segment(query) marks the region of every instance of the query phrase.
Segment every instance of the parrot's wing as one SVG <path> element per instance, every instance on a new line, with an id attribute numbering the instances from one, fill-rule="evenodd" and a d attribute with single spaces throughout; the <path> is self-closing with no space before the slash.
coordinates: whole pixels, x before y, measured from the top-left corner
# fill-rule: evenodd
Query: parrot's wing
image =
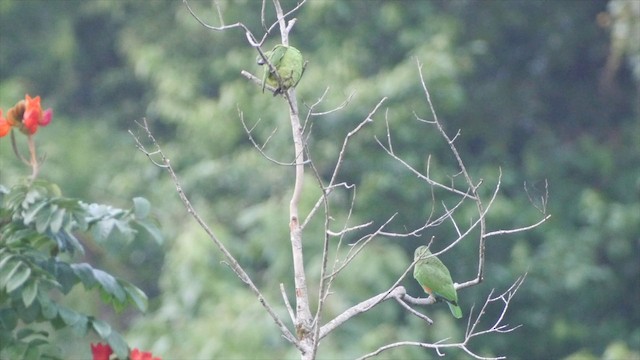
<path id="1" fill-rule="evenodd" d="M 462 312 L 457 303 L 457 294 L 449 272 L 445 265 L 437 257 L 430 257 L 427 259 L 419 260 L 416 264 L 414 270 L 414 276 L 426 292 L 436 297 L 444 300 L 448 303 L 452 313 L 457 318 L 462 317 Z"/>
<path id="2" fill-rule="evenodd" d="M 297 80 L 293 87 L 297 87 L 297 86 L 301 79 L 306 69 L 306 62 L 305 64 L 303 58 L 302 61 L 303 62 L 301 71 L 300 76 Z"/>
<path id="3" fill-rule="evenodd" d="M 266 53 L 265 54 L 269 62 L 277 72 L 281 65 L 282 59 L 288 48 L 280 44 L 275 46 L 272 50 Z M 265 64 L 265 68 L 263 78 L 263 93 L 266 84 L 267 78 L 277 83 L 277 77 L 274 75 L 272 75 L 271 69 L 268 64 Z M 275 86 L 279 89 L 279 84 Z M 273 94 L 277 94 L 277 92 Z"/>
<path id="4" fill-rule="evenodd" d="M 434 257 L 429 259 L 429 267 L 431 268 L 430 275 L 432 286 L 429 286 L 435 294 L 449 302 L 457 303 L 457 294 L 453 284 L 449 271 L 443 263 L 437 258 Z"/>
<path id="5" fill-rule="evenodd" d="M 286 46 L 282 45 L 276 45 L 272 51 L 269 57 L 269 61 L 276 69 L 277 70 L 280 65 L 281 61 L 288 49 Z"/>
<path id="6" fill-rule="evenodd" d="M 282 77 L 280 70 L 283 64 L 283 60 L 287 51 L 287 47 L 283 45 L 277 45 L 273 50 L 269 60 L 275 69 L 277 74 L 270 75 L 276 84 L 276 88 L 278 88 L 274 94 L 274 96 L 278 94 L 278 92 L 282 90 L 283 86 L 284 79 Z"/>
<path id="7" fill-rule="evenodd" d="M 288 79 L 287 87 L 295 87 L 299 82 L 302 76 L 304 69 L 304 60 L 302 55 L 300 51 L 293 47 L 289 47 L 284 60 L 286 63 L 286 70 L 284 73 L 284 77 Z"/>

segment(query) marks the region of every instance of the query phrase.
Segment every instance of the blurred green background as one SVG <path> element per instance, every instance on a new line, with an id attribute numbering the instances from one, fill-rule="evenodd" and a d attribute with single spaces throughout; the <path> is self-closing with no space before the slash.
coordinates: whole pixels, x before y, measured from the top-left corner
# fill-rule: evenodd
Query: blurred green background
<path id="1" fill-rule="evenodd" d="M 491 289 L 504 290 L 527 271 L 528 277 L 507 312 L 507 324 L 524 326 L 511 333 L 477 338 L 469 346 L 485 356 L 506 355 L 513 359 L 625 359 L 640 356 L 640 126 L 639 114 L 640 54 L 640 4 L 634 0 L 568 1 L 318 1 L 309 1 L 299 12 L 290 40 L 310 61 L 297 91 L 302 114 L 329 88 L 319 111 L 330 110 L 355 93 L 345 110 L 312 119 L 310 150 L 320 175 L 329 178 L 344 135 L 362 121 L 384 95 L 388 98 L 372 123 L 352 140 L 340 180 L 357 184 L 357 200 L 351 225 L 371 220 L 380 225 L 397 211 L 391 231 L 420 227 L 432 207 L 452 199 L 441 193 L 434 206 L 428 187 L 387 155 L 374 140 L 386 136 L 384 117 L 388 117 L 395 151 L 421 172 L 431 154 L 431 172 L 444 181 L 458 171 L 447 147 L 432 127 L 415 121 L 414 115 L 430 117 L 415 65 L 419 59 L 437 111 L 450 136 L 462 129 L 456 144 L 473 178 L 484 179 L 488 194 L 502 168 L 502 190 L 487 221 L 490 230 L 530 225 L 541 217 L 529 201 L 523 183 L 534 198 L 545 194 L 545 180 L 549 182 L 548 222 L 533 231 L 490 239 L 485 282 L 458 292 L 466 319 L 473 305 L 480 306 Z M 167 238 L 165 245 L 135 244 L 115 255 L 89 247 L 88 260 L 144 288 L 152 300 L 149 313 L 111 314 L 81 290 L 69 300 L 115 322 L 132 345 L 168 359 L 298 358 L 256 299 L 221 260 L 221 256 L 184 209 L 167 174 L 138 152 L 127 130 L 138 131 L 134 121 L 145 117 L 181 177 L 184 189 L 202 215 L 250 273 L 283 318 L 288 320 L 277 285 L 282 283 L 293 296 L 287 210 L 293 179 L 292 168 L 271 164 L 254 149 L 243 130 L 239 112 L 250 125 L 261 119 L 254 135 L 263 142 L 277 126 L 266 152 L 280 161 L 292 161 L 292 151 L 286 105 L 239 75 L 241 70 L 260 72 L 242 31 L 212 32 L 199 25 L 180 1 L 1 0 L 0 5 L 0 105 L 5 111 L 28 93 L 43 97 L 43 107 L 55 109 L 53 123 L 37 133 L 38 148 L 48 156 L 39 176 L 58 183 L 67 196 L 126 207 L 131 196 L 150 198 Z M 330 359 L 355 357 L 397 340 L 435 341 L 449 337 L 456 341 L 463 337 L 466 321 L 455 321 L 442 304 L 423 309 L 437 321 L 430 327 L 391 302 L 353 319 L 323 340 L 318 357 Z M 355 303 L 387 289 L 410 262 L 413 248 L 435 235 L 440 249 L 453 238 L 454 228 L 447 223 L 417 239 L 377 238 L 337 281 L 323 317 L 325 322 Z M 471 238 L 442 256 L 457 283 L 475 278 L 477 243 Z M 219 1 L 225 24 L 241 21 L 260 36 L 260 1 Z M 305 235 L 305 256 L 311 291 L 316 291 L 322 242 L 322 220 L 319 216 Z M 8 139 L 0 140 L 0 183 L 9 186 L 30 173 L 13 155 Z M 438 358 L 434 352 L 411 347 L 383 353 L 382 358 Z M 208 23 L 219 24 L 214 1 L 191 1 L 194 10 Z M 351 193 L 337 192 L 332 207 L 339 227 L 351 201 Z M 89 357 L 88 342 L 67 342 L 63 332 L 60 343 L 72 357 Z M 309 175 L 302 207 L 303 215 L 317 200 L 314 178 Z M 403 282 L 413 295 L 420 291 L 410 277 Z M 278 42 L 278 31 L 271 32 L 266 49 Z M 470 207 L 458 220 L 465 224 L 473 213 Z M 500 309 L 489 309 L 487 320 L 494 319 Z M 269 1 L 266 18 L 275 19 Z M 286 10 L 296 2 L 282 1 Z M 456 359 L 462 352 L 448 351 Z"/>

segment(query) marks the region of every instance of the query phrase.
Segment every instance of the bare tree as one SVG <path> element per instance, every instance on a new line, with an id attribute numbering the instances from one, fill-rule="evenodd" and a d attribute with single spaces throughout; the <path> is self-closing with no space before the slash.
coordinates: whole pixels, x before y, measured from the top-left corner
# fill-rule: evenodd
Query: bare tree
<path id="1" fill-rule="evenodd" d="M 415 114 L 415 120 L 432 126 L 446 142 L 457 165 L 463 186 L 438 182 L 431 176 L 429 160 L 425 172 L 418 171 L 395 152 L 388 120 L 385 114 L 386 139 L 375 139 L 382 150 L 431 188 L 443 190 L 458 198 L 453 206 L 442 205 L 442 209 L 432 208 L 422 226 L 401 233 L 389 230 L 395 214 L 378 226 L 371 222 L 353 225 L 349 223 L 354 210 L 355 196 L 354 185 L 337 181 L 352 139 L 374 120 L 387 98 L 382 98 L 364 118 L 361 122 L 345 135 L 329 179 L 321 178 L 306 146 L 311 128 L 306 126 L 307 120 L 342 110 L 350 102 L 351 96 L 342 104 L 329 111 L 315 111 L 325 98 L 327 91 L 309 108 L 302 123 L 300 119 L 295 87 L 281 93 L 288 107 L 293 141 L 293 159 L 289 162 L 272 159 L 264 152 L 268 139 L 261 145 L 253 136 L 254 128 L 247 125 L 240 109 L 239 115 L 248 137 L 259 152 L 269 161 L 289 165 L 295 169 L 295 180 L 289 208 L 289 222 L 295 290 L 295 305 L 291 307 L 283 283 L 279 286 L 290 317 L 292 328 L 279 316 L 247 273 L 190 203 L 169 160 L 156 141 L 146 121 L 139 124 L 148 138 L 151 148 L 142 143 L 148 143 L 132 133 L 139 148 L 158 166 L 168 171 L 187 210 L 207 233 L 237 276 L 250 288 L 281 331 L 283 337 L 297 348 L 303 360 L 315 358 L 322 339 L 358 314 L 371 311 L 379 304 L 388 300 L 394 300 L 404 309 L 429 324 L 434 322 L 416 308 L 435 303 L 435 297 L 417 298 L 410 296 L 400 284 L 415 265 L 415 261 L 407 265 L 406 269 L 388 289 L 354 305 L 332 319 L 323 322 L 323 310 L 335 279 L 343 274 L 365 247 L 380 236 L 399 239 L 421 236 L 425 230 L 449 222 L 455 229 L 458 236 L 434 256 L 450 250 L 464 241 L 473 241 L 478 243 L 477 272 L 474 278 L 454 285 L 457 290 L 479 284 L 484 280 L 485 258 L 485 242 L 492 237 L 527 231 L 540 225 L 550 217 L 546 213 L 546 193 L 542 196 L 539 222 L 519 228 L 491 230 L 485 220 L 500 189 L 502 173 L 498 168 L 498 179 L 488 199 L 482 198 L 479 193 L 484 181 L 473 179 L 455 145 L 460 132 L 451 137 L 444 129 L 436 114 L 422 71 L 422 65 L 416 60 L 417 73 L 430 113 L 429 119 L 424 119 Z M 433 343 L 404 341 L 383 345 L 375 351 L 363 355 L 362 359 L 372 357 L 390 349 L 403 346 L 415 346 L 434 349 L 440 356 L 446 348 L 460 348 L 474 358 L 484 359 L 467 346 L 472 338 L 488 334 L 509 332 L 517 328 L 504 323 L 506 311 L 514 295 L 524 280 L 524 275 L 504 292 L 496 296 L 489 294 L 480 310 L 474 315 L 471 311 L 463 340 L 455 342 L 446 339 Z M 265 17 L 266 0 L 262 2 L 261 20 L 265 32 L 259 39 L 242 23 L 225 25 L 222 12 L 217 6 L 220 26 L 209 25 L 199 18 L 187 1 L 183 0 L 188 10 L 199 23 L 213 31 L 242 30 L 249 45 L 255 49 L 269 67 L 275 72 L 261 48 L 271 31 L 278 27 L 282 44 L 288 45 L 288 36 L 297 20 L 291 16 L 305 4 L 304 0 L 286 13 L 277 0 L 273 0 L 277 21 L 267 25 Z M 307 271 L 319 271 L 319 285 L 317 294 L 309 294 L 304 264 L 303 237 L 306 227 L 314 216 L 324 216 L 324 235 L 321 268 Z M 332 213 L 329 206 L 329 200 L 338 188 L 351 191 L 352 201 L 342 228 L 337 230 L 331 228 Z M 311 171 L 322 194 L 308 214 L 301 216 L 299 210 L 305 171 Z M 466 226 L 455 220 L 454 214 L 467 202 L 473 203 L 477 213 Z M 488 328 L 481 328 L 480 323 L 487 306 L 498 302 L 502 307 L 500 314 Z M 351 243 L 347 251 L 338 252 L 350 236 L 363 231 L 368 232 Z M 335 258 L 329 262 L 330 243 L 337 238 Z M 244 76 L 262 86 L 261 79 L 243 70 Z M 312 300 L 317 301 L 317 309 L 313 314 L 310 305 Z"/>

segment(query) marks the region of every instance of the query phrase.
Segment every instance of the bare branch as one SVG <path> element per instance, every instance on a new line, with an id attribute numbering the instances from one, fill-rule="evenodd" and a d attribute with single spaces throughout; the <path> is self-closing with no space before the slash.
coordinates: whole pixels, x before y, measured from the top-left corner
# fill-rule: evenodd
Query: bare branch
<path id="1" fill-rule="evenodd" d="M 407 290 L 404 287 L 400 286 L 387 293 L 387 292 L 376 295 L 353 306 L 342 313 L 321 327 L 318 340 L 323 338 L 338 327 L 351 318 L 361 313 L 368 311 L 375 304 L 397 297 L 403 297 Z"/>
<path id="2" fill-rule="evenodd" d="M 293 310 L 288 299 L 284 286 L 284 284 L 280 283 L 280 288 L 284 303 L 287 310 L 293 323 L 295 322 L 295 315 Z"/>
<path id="3" fill-rule="evenodd" d="M 505 356 L 491 357 L 481 356 L 469 348 L 469 343 L 471 339 L 492 333 L 507 333 L 513 331 L 520 326 L 511 327 L 507 324 L 503 324 L 504 317 L 511 301 L 524 280 L 526 275 L 517 279 L 511 287 L 503 293 L 497 296 L 493 296 L 493 289 L 489 294 L 476 318 L 472 321 L 473 314 L 470 314 L 468 326 L 463 340 L 459 342 L 449 342 L 449 339 L 445 339 L 432 343 L 413 341 L 405 341 L 397 342 L 385 345 L 372 352 L 362 356 L 358 359 L 365 359 L 373 357 L 385 351 L 404 346 L 412 346 L 433 349 L 440 356 L 444 356 L 443 350 L 447 349 L 456 348 L 462 350 L 473 358 L 483 360 L 492 360 L 505 359 Z M 498 302 L 502 302 L 502 310 L 500 314 L 490 327 L 482 330 L 477 330 L 481 320 L 489 305 Z M 407 295 L 403 296 L 406 300 Z"/>
<path id="4" fill-rule="evenodd" d="M 395 154 L 394 154 L 389 132 L 387 136 L 389 141 L 387 146 L 383 145 L 377 137 L 375 137 L 376 142 L 392 157 L 406 167 L 418 177 L 433 186 L 438 187 L 453 193 L 470 198 L 470 199 L 475 200 L 475 198 L 467 193 L 461 191 L 449 186 L 440 183 L 433 180 L 429 177 L 424 175 L 418 171 Z"/>
<path id="5" fill-rule="evenodd" d="M 256 39 L 252 33 L 243 23 L 239 22 L 232 24 L 228 25 L 214 26 L 208 24 L 198 17 L 190 6 L 188 0 L 183 0 L 183 2 L 192 16 L 196 19 L 196 21 L 206 28 L 210 30 L 219 31 L 223 31 L 232 29 L 236 28 L 240 28 L 244 30 L 247 39 L 251 46 L 256 48 L 260 47 L 266 38 L 266 33 L 260 41 L 256 40 Z M 220 11 L 218 14 L 221 20 L 221 24 L 224 24 Z"/>
<path id="6" fill-rule="evenodd" d="M 242 111 L 238 108 L 239 117 L 246 133 L 250 141 L 260 154 L 268 160 L 278 165 L 285 166 L 292 166 L 296 165 L 295 160 L 287 163 L 280 161 L 274 159 L 265 153 L 264 149 L 274 134 L 277 132 L 278 128 L 276 127 L 270 134 L 262 145 L 258 144 L 253 137 L 252 133 L 255 128 L 260 121 L 259 119 L 250 129 L 247 125 L 244 119 Z M 306 164 L 309 162 L 304 160 L 302 164 Z"/>
<path id="7" fill-rule="evenodd" d="M 388 97 L 383 97 L 374 108 L 361 123 L 348 133 L 344 139 L 342 147 L 339 154 L 338 159 L 329 183 L 330 185 L 334 183 L 336 179 L 338 173 L 343 162 L 346 149 L 350 138 L 354 136 L 364 125 L 373 121 L 372 117 L 377 111 L 383 103 Z"/>
<path id="8" fill-rule="evenodd" d="M 312 217 L 311 215 L 316 213 L 318 209 L 322 203 L 322 196 L 314 205 L 305 219 L 301 227 L 303 229 L 307 226 Z M 355 185 L 350 185 L 346 183 L 339 183 L 323 189 L 324 192 L 328 195 L 336 188 L 355 189 Z"/>
<path id="9" fill-rule="evenodd" d="M 260 87 L 262 87 L 263 83 L 262 79 L 244 70 L 242 70 L 240 74 L 244 76 L 255 83 Z M 265 89 L 273 93 L 277 91 L 277 88 L 265 83 L 264 85 Z M 264 64 L 268 64 L 268 60 L 266 60 Z"/>
<path id="10" fill-rule="evenodd" d="M 397 212 L 384 222 L 377 230 L 370 234 L 365 235 L 359 239 L 354 243 L 350 244 L 351 248 L 347 254 L 345 259 L 340 266 L 327 276 L 334 277 L 348 265 L 364 248 L 372 239 L 379 235 L 386 226 L 394 219 L 397 214 Z"/>
<path id="11" fill-rule="evenodd" d="M 224 27 L 224 20 L 222 14 L 221 8 L 218 0 L 214 0 L 214 5 L 216 8 L 217 13 L 218 15 L 218 19 L 222 27 L 223 25 Z"/>
<path id="12" fill-rule="evenodd" d="M 314 112 L 315 107 L 322 103 L 324 99 L 328 93 L 330 87 L 327 87 L 323 93 L 316 102 L 309 106 L 307 106 L 308 110 L 304 121 L 303 128 L 303 132 L 305 132 L 310 119 L 313 115 L 315 117 L 317 116 L 330 114 L 340 110 L 347 106 L 354 94 L 353 91 L 350 95 L 346 100 L 335 108 L 324 112 L 318 113 Z"/>
<path id="13" fill-rule="evenodd" d="M 418 312 L 411 307 L 405 302 L 401 298 L 397 297 L 398 298 L 395 298 L 398 303 L 408 311 L 419 318 L 425 321 L 430 325 L 434 324 L 433 323 L 433 319 L 432 321 L 429 317 Z"/>
<path id="14" fill-rule="evenodd" d="M 266 4 L 266 0 L 262 0 L 261 5 L 261 22 L 262 26 L 267 33 L 269 32 L 269 30 L 266 25 L 265 16 Z"/>
<path id="15" fill-rule="evenodd" d="M 531 204 L 539 211 L 543 214 L 546 214 L 547 209 L 546 209 L 548 201 L 549 194 L 548 183 L 548 182 L 545 178 L 545 194 L 540 196 L 540 205 L 536 205 L 537 199 L 534 199 L 530 193 L 526 181 L 524 184 L 524 188 L 528 198 Z"/>
<path id="16" fill-rule="evenodd" d="M 347 232 L 343 232 L 339 236 L 339 240 L 336 246 L 335 251 L 335 255 L 333 263 L 332 271 L 335 272 L 340 260 L 339 261 L 339 256 L 345 236 Z M 351 202 L 346 218 L 344 222 L 343 230 L 347 228 L 347 224 L 349 223 L 353 214 L 353 210 L 355 205 L 356 193 L 356 186 L 354 185 L 352 186 L 353 190 L 352 195 Z M 326 288 L 325 298 L 330 293 L 330 289 L 332 284 L 335 277 L 329 277 Z M 330 235 L 328 227 L 325 227 L 325 233 Z"/>
<path id="17" fill-rule="evenodd" d="M 501 324 L 504 318 L 510 302 L 521 285 L 522 285 L 527 274 L 526 274 L 518 278 L 506 291 L 499 295 L 494 297 L 493 294 L 494 290 L 491 291 L 473 323 L 471 323 L 473 316 L 473 308 L 470 314 L 467 329 L 465 335 L 465 339 L 470 339 L 479 336 L 494 332 L 503 333 L 511 332 L 521 326 L 510 327 L 508 324 Z M 490 328 L 480 331 L 476 331 L 482 317 L 486 312 L 488 306 L 492 303 L 500 300 L 504 304 L 501 313 Z"/>
<path id="18" fill-rule="evenodd" d="M 328 86 L 325 91 L 316 103 L 309 107 L 309 116 L 315 116 L 313 117 L 328 115 L 343 109 L 350 103 L 354 96 L 356 92 L 353 92 L 339 105 L 332 109 L 320 112 L 313 112 L 313 109 L 323 100 L 327 93 L 330 88 Z"/>
<path id="19" fill-rule="evenodd" d="M 510 234 L 526 231 L 533 229 L 539 226 L 543 223 L 547 221 L 551 216 L 552 215 L 547 215 L 537 222 L 531 225 L 514 229 L 502 230 L 498 230 L 490 232 L 484 234 L 484 238 L 487 238 L 492 236 Z"/>
<path id="20" fill-rule="evenodd" d="M 325 230 L 323 238 L 322 260 L 320 270 L 320 278 L 318 296 L 318 300 L 316 312 L 313 318 L 313 345 L 312 358 L 314 358 L 319 344 L 317 340 L 319 336 L 321 316 L 326 296 L 329 291 L 329 286 L 325 286 L 325 274 L 327 270 L 329 239 L 328 233 Z M 324 228 L 328 230 L 330 217 L 329 203 L 327 193 L 323 190 L 322 201 L 324 208 Z M 312 161 L 310 166 L 316 179 L 320 188 L 324 189 L 323 181 L 313 162 Z"/>
<path id="21" fill-rule="evenodd" d="M 296 6 L 286 13 L 282 14 L 282 9 L 280 9 L 281 18 L 279 15 L 275 22 L 267 29 L 267 33 L 270 33 L 276 26 L 280 26 L 281 32 L 282 34 L 282 25 L 280 21 L 280 18 L 286 19 L 292 14 L 302 7 L 306 2 L 306 0 L 303 0 L 296 5 Z M 292 19 L 289 23 L 289 25 L 284 28 L 287 34 L 291 29 L 293 25 L 296 21 L 296 19 Z M 278 7 L 280 7 L 279 3 L 276 4 L 276 1 L 274 1 L 274 6 L 276 6 L 276 12 Z M 286 45 L 289 43 L 282 43 Z"/>
<path id="22" fill-rule="evenodd" d="M 441 135 L 447 142 L 469 187 L 471 194 L 476 205 L 479 216 L 479 223 L 481 236 L 479 240 L 479 253 L 478 276 L 477 278 L 478 282 L 482 282 L 484 275 L 484 265 L 485 239 L 481 234 L 485 234 L 486 225 L 485 220 L 485 213 L 484 206 L 477 192 L 478 184 L 476 186 L 468 173 L 459 153 L 453 141 L 459 136 L 459 130 L 452 140 L 446 133 L 438 118 L 422 73 L 422 65 L 418 59 L 416 59 L 420 80 L 433 120 L 431 123 L 435 125 Z"/>
<path id="23" fill-rule="evenodd" d="M 330 230 L 326 230 L 328 235 L 338 237 L 336 236 L 341 236 L 349 232 L 362 229 L 367 227 L 374 223 L 371 221 L 366 223 L 346 228 L 344 228 L 340 231 L 338 232 L 334 232 Z M 381 232 L 381 234 L 386 234 L 383 232 Z"/>
<path id="24" fill-rule="evenodd" d="M 381 232 L 380 235 L 391 237 L 418 237 L 422 235 L 421 232 L 428 228 L 438 226 L 441 224 L 447 219 L 452 218 L 453 213 L 464 203 L 464 198 L 461 198 L 457 204 L 453 208 L 449 210 L 444 206 L 446 212 L 434 220 L 430 220 L 433 215 L 433 209 L 426 221 L 424 225 L 420 227 L 409 232 L 404 233 L 392 232 Z"/>
<path id="25" fill-rule="evenodd" d="M 135 138 L 138 149 L 150 158 L 153 156 L 157 156 L 161 159 L 160 163 L 162 168 L 166 169 L 169 173 L 173 181 L 179 196 L 183 203 L 187 211 L 196 221 L 222 253 L 226 262 L 239 278 L 243 282 L 249 286 L 265 309 L 269 314 L 280 329 L 284 337 L 302 351 L 303 349 L 300 343 L 284 324 L 245 271 L 235 258 L 218 238 L 213 231 L 200 216 L 193 206 L 184 192 L 181 184 L 168 159 L 163 152 L 150 130 L 145 118 L 140 122 L 136 122 L 144 132 L 151 143 L 155 148 L 155 151 L 147 151 L 140 138 L 131 131 L 128 132 Z"/>
<path id="26" fill-rule="evenodd" d="M 405 270 L 388 290 L 358 304 L 348 309 L 326 324 L 321 328 L 320 339 L 325 336 L 347 320 L 363 312 L 365 312 L 371 309 L 383 301 L 393 297 L 403 298 L 415 304 L 424 302 L 406 295 L 405 287 L 399 286 L 399 284 L 411 270 L 415 264 L 420 259 L 415 259 Z M 346 262 L 345 264 L 329 276 L 335 277 L 340 270 L 346 266 Z M 429 303 L 435 302 L 435 298 L 430 297 Z M 365 242 L 360 249 L 362 249 L 366 244 Z M 403 301 L 402 306 L 407 305 Z"/>
<path id="27" fill-rule="evenodd" d="M 377 111 L 382 104 L 387 98 L 383 97 L 379 102 L 363 121 L 362 121 L 353 129 L 346 135 L 343 141 L 343 144 L 339 153 L 331 178 L 327 187 L 330 191 L 332 189 L 337 177 L 337 175 L 343 163 L 346 150 L 348 144 L 350 139 L 354 136 L 367 124 L 373 121 L 372 117 Z M 305 220 L 305 224 L 311 219 L 319 207 L 318 205 L 323 199 L 319 199 L 316 204 L 312 209 Z"/>

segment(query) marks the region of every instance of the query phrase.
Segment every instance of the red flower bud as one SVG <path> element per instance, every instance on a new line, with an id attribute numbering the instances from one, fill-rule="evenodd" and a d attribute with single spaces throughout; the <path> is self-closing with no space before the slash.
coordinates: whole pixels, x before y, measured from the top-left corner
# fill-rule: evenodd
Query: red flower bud
<path id="1" fill-rule="evenodd" d="M 110 356 L 113 352 L 109 345 L 100 343 L 96 344 L 91 343 L 91 348 L 93 356 L 93 360 L 109 360 Z"/>
<path id="2" fill-rule="evenodd" d="M 130 359 L 133 360 L 161 360 L 161 358 L 159 357 L 153 357 L 152 353 L 150 352 L 143 352 L 136 348 L 135 348 L 131 351 L 130 355 Z"/>
<path id="3" fill-rule="evenodd" d="M 46 126 L 51 122 L 53 114 L 53 110 L 50 108 L 43 112 L 43 115 L 39 121 L 38 124 L 42 126 Z"/>

